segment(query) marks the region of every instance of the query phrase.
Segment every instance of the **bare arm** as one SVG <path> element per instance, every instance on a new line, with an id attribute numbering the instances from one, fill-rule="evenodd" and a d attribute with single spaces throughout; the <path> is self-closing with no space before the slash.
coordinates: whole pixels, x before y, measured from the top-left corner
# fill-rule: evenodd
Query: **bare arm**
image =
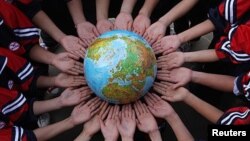
<path id="1" fill-rule="evenodd" d="M 105 19 L 108 19 L 108 15 L 110 0 L 96 0 L 96 12 L 97 16 L 96 14 L 97 18 L 97 21 Z"/>
<path id="2" fill-rule="evenodd" d="M 184 102 L 190 106 L 199 113 L 206 118 L 211 122 L 215 124 L 223 114 L 223 112 L 217 108 L 210 104 L 204 101 L 193 94 L 189 92 L 188 91 L 188 95 L 184 100 Z"/>
<path id="3" fill-rule="evenodd" d="M 29 55 L 32 60 L 42 63 L 52 65 L 52 61 L 55 57 L 56 55 L 48 51 L 41 47 L 37 44 L 38 45 L 33 46 L 30 51 Z"/>
<path id="4" fill-rule="evenodd" d="M 200 72 L 196 71 L 192 71 L 192 75 L 191 80 L 192 82 L 197 83 L 202 85 L 207 86 L 211 88 L 227 92 L 233 92 L 234 82 L 235 77 L 231 76 L 215 74 Z"/>
<path id="5" fill-rule="evenodd" d="M 39 11 L 32 19 L 32 20 L 36 25 L 42 29 L 47 33 L 54 39 L 58 42 L 60 43 L 61 39 L 65 36 L 66 36 L 51 20 L 43 11 Z"/>
<path id="6" fill-rule="evenodd" d="M 192 135 L 190 133 L 184 124 L 181 120 L 179 116 L 178 116 L 176 112 L 175 112 L 164 119 L 170 124 L 170 125 L 176 136 L 178 141 L 192 141 L 193 139 Z"/>
<path id="7" fill-rule="evenodd" d="M 45 127 L 39 128 L 34 130 L 34 133 L 38 141 L 44 141 L 49 139 L 63 132 L 89 120 L 89 119 L 99 111 L 99 107 L 101 103 L 101 102 L 98 98 L 94 98 L 85 103 L 86 104 L 81 103 L 74 108 L 69 118 L 66 118 L 66 119 L 53 124 L 49 125 Z"/>
<path id="8" fill-rule="evenodd" d="M 177 35 L 179 38 L 182 44 L 183 43 L 184 43 L 193 39 L 201 36 L 213 31 L 215 28 L 213 24 L 210 20 L 207 20 L 187 30 L 182 32 L 183 33 L 180 33 Z"/>
<path id="9" fill-rule="evenodd" d="M 137 0 L 123 0 L 122 6 L 121 7 L 120 12 L 128 13 L 131 14 L 133 10 L 135 3 L 136 5 Z"/>
<path id="10" fill-rule="evenodd" d="M 169 124 L 174 132 L 176 136 L 178 141 L 193 141 L 193 138 L 186 127 L 181 120 L 178 115 L 173 108 L 169 103 L 165 101 L 157 95 L 155 94 L 150 94 L 150 93 L 145 96 L 145 100 L 148 105 L 148 107 L 152 114 L 157 117 L 165 119 Z"/>
<path id="11" fill-rule="evenodd" d="M 142 14 L 148 17 L 150 17 L 151 14 L 154 8 L 159 1 L 160 0 L 145 0 L 145 1 L 142 8 L 140 9 L 139 14 Z"/>
<path id="12" fill-rule="evenodd" d="M 214 62 L 219 60 L 218 55 L 217 57 L 216 53 L 214 49 L 209 49 L 207 50 L 203 50 L 191 52 L 188 52 L 184 53 L 184 61 L 187 62 Z"/>
<path id="13" fill-rule="evenodd" d="M 165 24 L 167 26 L 172 22 L 179 18 L 185 14 L 195 5 L 198 0 L 183 0 L 181 1 L 168 12 L 162 17 L 158 20 Z"/>
<path id="14" fill-rule="evenodd" d="M 34 130 L 34 133 L 38 141 L 44 141 L 49 139 L 65 131 L 74 127 L 70 118 L 68 118 L 64 120 L 47 126 L 45 127 L 39 128 Z"/>
<path id="15" fill-rule="evenodd" d="M 39 101 L 35 101 L 33 105 L 33 110 L 35 115 L 38 115 L 43 113 L 48 112 L 59 109 L 63 106 L 60 102 L 60 100 L 58 96 L 57 98 L 49 99 L 50 100 Z"/>
<path id="16" fill-rule="evenodd" d="M 50 87 L 55 86 L 55 77 L 53 76 L 39 76 L 37 80 L 36 85 L 38 88 L 46 88 Z"/>
<path id="17" fill-rule="evenodd" d="M 82 4 L 81 0 L 72 0 L 68 2 L 67 5 L 70 13 L 72 17 L 73 21 L 76 26 L 81 23 L 86 21 L 83 11 Z"/>

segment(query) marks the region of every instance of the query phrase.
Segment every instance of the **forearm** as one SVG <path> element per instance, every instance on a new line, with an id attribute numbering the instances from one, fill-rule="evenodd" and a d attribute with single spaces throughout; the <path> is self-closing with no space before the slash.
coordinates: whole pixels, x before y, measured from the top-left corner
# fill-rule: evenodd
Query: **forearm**
<path id="1" fill-rule="evenodd" d="M 44 141 L 49 139 L 61 133 L 74 127 L 74 125 L 72 123 L 70 118 L 68 118 L 66 119 L 58 122 L 41 128 L 38 128 L 34 130 L 34 134 L 35 134 L 38 141 Z"/>
<path id="2" fill-rule="evenodd" d="M 104 19 L 108 19 L 108 15 L 110 0 L 96 0 L 96 15 L 97 13 L 96 18 L 97 16 L 97 21 L 103 20 Z"/>
<path id="3" fill-rule="evenodd" d="M 33 18 L 32 20 L 36 25 L 42 29 L 47 33 L 54 39 L 58 42 L 60 42 L 61 39 L 65 36 L 66 36 L 51 20 L 43 11 L 39 11 Z"/>
<path id="4" fill-rule="evenodd" d="M 234 82 L 235 77 L 231 76 L 215 74 L 206 73 L 202 72 L 192 71 L 192 75 L 191 80 L 192 82 L 200 84 L 208 87 L 222 91 L 229 92 L 233 92 Z"/>
<path id="5" fill-rule="evenodd" d="M 35 115 L 40 115 L 40 114 L 48 112 L 59 109 L 63 107 L 61 103 L 59 98 L 57 97 L 58 98 L 48 99 L 50 100 L 39 101 L 35 101 L 33 105 L 33 110 Z"/>
<path id="6" fill-rule="evenodd" d="M 162 17 L 158 20 L 162 22 L 167 26 L 172 22 L 184 15 L 195 5 L 198 0 L 183 0 L 181 1 L 168 12 Z"/>
<path id="7" fill-rule="evenodd" d="M 211 122 L 215 124 L 218 120 L 223 114 L 223 112 L 217 108 L 210 104 L 206 102 L 189 92 L 188 96 L 187 97 L 184 101 L 184 102 L 195 110 L 210 121 Z"/>
<path id="8" fill-rule="evenodd" d="M 183 31 L 183 32 L 178 34 L 177 36 L 178 36 L 182 44 L 183 43 L 184 43 L 196 38 L 206 34 L 212 32 L 215 28 L 213 24 L 210 20 L 205 20 L 205 21 L 187 30 Z"/>
<path id="9" fill-rule="evenodd" d="M 85 21 L 86 21 L 83 11 L 82 5 L 82 1 L 80 0 L 72 0 L 68 2 L 67 5 L 70 13 L 72 17 L 73 21 L 76 26 L 81 23 Z"/>
<path id="10" fill-rule="evenodd" d="M 121 12 L 127 13 L 131 14 L 133 10 L 134 6 L 137 1 L 138 0 L 123 0 L 123 1 L 120 11 Z"/>
<path id="11" fill-rule="evenodd" d="M 91 140 L 91 136 L 84 131 L 84 128 L 83 131 L 81 133 L 74 141 L 90 141 Z"/>
<path id="12" fill-rule="evenodd" d="M 133 141 L 133 138 L 128 138 L 122 137 L 122 141 Z"/>
<path id="13" fill-rule="evenodd" d="M 185 52 L 184 55 L 184 61 L 187 62 L 214 62 L 219 60 L 218 55 L 217 57 L 216 53 L 214 49 L 206 49 L 208 50 L 203 50 L 191 52 Z"/>
<path id="14" fill-rule="evenodd" d="M 175 113 L 171 115 L 170 116 L 165 118 L 171 127 L 175 134 L 178 141 L 192 141 L 194 140 L 192 136 L 186 127 L 181 120 L 177 114 L 178 113 Z"/>
<path id="15" fill-rule="evenodd" d="M 151 141 L 162 141 L 161 135 L 159 130 L 154 130 L 156 131 L 153 131 L 149 133 L 149 138 L 150 136 Z"/>
<path id="16" fill-rule="evenodd" d="M 55 77 L 53 76 L 39 76 L 37 80 L 36 85 L 38 88 L 44 88 L 51 87 L 55 86 Z"/>
<path id="17" fill-rule="evenodd" d="M 47 64 L 52 65 L 52 60 L 55 58 L 55 54 L 52 53 L 48 51 L 41 47 L 37 44 L 38 45 L 33 46 L 30 51 L 29 55 L 31 59 L 37 62 Z"/>
<path id="18" fill-rule="evenodd" d="M 139 14 L 142 14 L 148 16 L 146 17 L 150 17 L 152 12 L 156 5 L 159 1 L 160 0 L 145 0 L 145 1 L 142 8 L 140 9 Z"/>

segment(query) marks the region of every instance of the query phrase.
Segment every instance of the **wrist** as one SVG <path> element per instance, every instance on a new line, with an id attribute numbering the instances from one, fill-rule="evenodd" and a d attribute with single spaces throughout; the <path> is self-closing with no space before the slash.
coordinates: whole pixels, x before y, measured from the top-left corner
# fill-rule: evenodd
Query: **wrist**
<path id="1" fill-rule="evenodd" d="M 107 20 L 108 19 L 108 15 L 100 13 L 101 14 L 97 14 L 97 19 L 96 17 L 97 21 L 97 22 L 103 20 Z"/>
<path id="2" fill-rule="evenodd" d="M 58 109 L 60 109 L 64 107 L 63 101 L 61 100 L 60 96 L 55 98 L 53 99 L 55 99 L 58 106 Z"/>
<path id="3" fill-rule="evenodd" d="M 122 137 L 122 141 L 133 141 L 133 137 L 129 137 L 125 136 L 127 137 L 122 136 L 121 139 Z"/>
<path id="4" fill-rule="evenodd" d="M 151 13 L 150 13 L 146 10 L 140 10 L 139 13 L 139 15 L 144 15 L 142 16 L 150 17 Z"/>
<path id="5" fill-rule="evenodd" d="M 197 75 L 199 75 L 199 72 L 195 71 L 192 70 L 191 77 L 191 82 L 198 83 L 198 79 Z"/>
<path id="6" fill-rule="evenodd" d="M 185 41 L 186 43 L 185 38 L 183 35 L 184 34 L 179 33 L 181 34 L 178 34 L 176 35 L 180 42 L 180 44 L 183 44 Z"/>
<path id="7" fill-rule="evenodd" d="M 56 76 L 50 76 L 52 77 L 48 77 L 50 78 L 51 86 L 52 87 L 56 87 Z"/>
<path id="8" fill-rule="evenodd" d="M 188 90 L 186 96 L 183 101 L 183 102 L 187 104 L 188 104 L 190 100 L 191 102 L 193 98 L 192 95 L 193 97 L 192 92 L 191 94 Z"/>
<path id="9" fill-rule="evenodd" d="M 156 130 L 149 132 L 149 136 L 152 141 L 162 141 L 160 132 L 157 128 Z"/>
<path id="10" fill-rule="evenodd" d="M 169 21 L 163 18 L 161 18 L 156 22 L 159 22 L 163 24 L 165 26 L 167 26 L 171 23 Z"/>
<path id="11" fill-rule="evenodd" d="M 89 134 L 84 130 L 83 130 L 81 134 L 80 132 L 80 135 L 73 141 L 83 141 L 81 140 L 87 141 L 91 140 L 92 136 Z"/>
<path id="12" fill-rule="evenodd" d="M 178 117 L 177 113 L 176 112 L 172 112 L 172 113 L 165 117 L 165 120 L 169 123 L 174 123 Z"/>
<path id="13" fill-rule="evenodd" d="M 184 63 L 189 62 L 191 62 L 190 55 L 190 53 L 189 52 L 185 52 L 183 53 Z"/>
<path id="14" fill-rule="evenodd" d="M 105 141 L 117 141 L 117 139 L 109 138 L 105 138 Z"/>
<path id="15" fill-rule="evenodd" d="M 75 28 L 79 28 L 82 24 L 89 22 L 87 21 L 83 21 L 75 24 Z"/>

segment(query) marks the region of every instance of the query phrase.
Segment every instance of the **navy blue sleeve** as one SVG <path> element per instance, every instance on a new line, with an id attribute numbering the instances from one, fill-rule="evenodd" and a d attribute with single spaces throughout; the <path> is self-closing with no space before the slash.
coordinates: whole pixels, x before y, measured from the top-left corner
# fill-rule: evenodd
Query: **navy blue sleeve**
<path id="1" fill-rule="evenodd" d="M 214 24 L 215 28 L 215 32 L 220 33 L 218 34 L 222 34 L 224 31 L 226 24 L 225 19 L 224 21 L 223 17 L 220 16 L 218 8 L 217 7 L 215 8 L 210 8 L 209 11 L 209 20 Z"/>
<path id="2" fill-rule="evenodd" d="M 22 2 L 22 0 L 16 0 L 15 3 L 18 8 L 28 17 L 30 18 L 28 19 L 31 19 L 41 10 L 41 6 L 39 2 L 36 0 L 32 0 L 31 2 L 27 3 Z"/>
<path id="3" fill-rule="evenodd" d="M 13 42 L 16 42 L 16 38 L 14 34 L 10 28 L 5 24 L 3 19 L 0 17 L 0 40 L 1 38 L 0 42 L 0 46 L 8 49 L 10 44 Z"/>

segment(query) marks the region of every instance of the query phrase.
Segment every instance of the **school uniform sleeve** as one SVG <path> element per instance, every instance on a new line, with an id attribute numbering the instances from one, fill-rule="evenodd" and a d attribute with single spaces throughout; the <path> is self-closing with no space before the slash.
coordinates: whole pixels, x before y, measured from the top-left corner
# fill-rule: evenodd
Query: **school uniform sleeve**
<path id="1" fill-rule="evenodd" d="M 249 62 L 250 60 L 250 50 L 249 46 L 250 42 L 250 21 L 249 19 L 246 23 L 238 25 L 231 26 L 230 30 L 229 31 L 226 35 L 220 37 L 220 40 L 216 43 L 215 47 L 218 58 L 223 59 L 227 58 L 228 59 L 233 63 L 237 64 L 240 63 Z"/>
<path id="2" fill-rule="evenodd" d="M 7 26 L 3 26 L 7 32 L 8 30 L 7 35 L 3 34 L 5 36 L 7 36 L 3 38 L 8 38 L 7 42 L 6 42 L 2 40 L 1 41 L 5 42 L 3 46 L 2 44 L 1 47 L 6 46 L 13 52 L 18 55 L 28 57 L 30 49 L 36 44 L 39 44 L 39 29 L 34 26 L 27 16 L 26 16 L 16 7 L 15 6 L 4 1 L 0 1 L 0 9 L 4 9 L 5 10 L 0 10 L 1 20 L 2 25 L 6 25 Z M 10 29 L 6 29 L 7 27 Z"/>
<path id="3" fill-rule="evenodd" d="M 209 11 L 208 17 L 209 19 L 213 24 L 215 28 L 215 32 L 218 34 L 222 35 L 224 32 L 224 30 L 226 26 L 226 22 L 223 17 L 219 14 L 219 10 L 216 6 L 215 8 L 210 8 Z"/>
<path id="4" fill-rule="evenodd" d="M 7 127 L 0 129 L 0 139 L 3 141 L 37 141 L 35 134 L 31 131 L 30 130 L 26 130 L 21 127 L 17 126 L 12 126 Z"/>
<path id="5" fill-rule="evenodd" d="M 232 108 L 226 111 L 220 118 L 217 123 L 217 124 L 224 125 L 245 125 L 250 124 L 250 109 L 247 107 L 235 107 L 233 108 Z"/>
<path id="6" fill-rule="evenodd" d="M 237 77 L 236 78 L 234 81 L 234 94 L 237 96 L 241 95 L 245 96 L 248 101 L 250 101 L 250 72 L 243 74 Z"/>
<path id="7" fill-rule="evenodd" d="M 15 0 L 15 3 L 18 8 L 24 13 L 25 13 L 26 16 L 30 18 L 28 19 L 32 19 L 41 9 L 40 3 L 36 0 Z"/>
<path id="8" fill-rule="evenodd" d="M 0 42 L 0 46 L 5 47 L 3 48 L 8 48 L 9 46 L 12 42 L 16 42 L 15 36 L 11 30 L 5 25 L 4 21 L 0 16 L 0 40 L 1 38 Z"/>
<path id="9" fill-rule="evenodd" d="M 237 23 L 241 21 L 242 17 L 243 18 L 247 15 L 249 14 L 250 7 L 250 3 L 245 1 L 246 0 L 224 0 L 218 7 L 220 15 L 228 22 L 231 24 L 239 24 Z"/>
<path id="10" fill-rule="evenodd" d="M 24 92 L 32 93 L 37 89 L 36 84 L 38 77 L 34 71 L 34 69 L 31 63 L 26 60 L 26 59 L 16 55 L 8 50 L 6 49 L 0 48 L 0 64 L 2 64 L 0 71 L 0 75 L 4 76 L 0 78 L 6 78 L 3 80 L 1 80 L 3 84 L 5 82 L 3 81 L 10 79 L 14 81 L 14 83 L 18 85 L 18 88 Z M 7 81 L 6 84 L 5 88 L 9 88 L 8 87 Z"/>
<path id="11" fill-rule="evenodd" d="M 33 104 L 35 100 L 36 99 L 26 99 L 26 98 L 23 94 L 23 93 L 13 90 L 3 89 L 5 88 L 0 88 L 0 116 L 12 123 L 13 123 L 16 125 L 25 127 L 26 126 L 32 124 L 30 123 L 35 123 L 37 122 L 37 118 L 34 114 L 33 109 Z"/>

